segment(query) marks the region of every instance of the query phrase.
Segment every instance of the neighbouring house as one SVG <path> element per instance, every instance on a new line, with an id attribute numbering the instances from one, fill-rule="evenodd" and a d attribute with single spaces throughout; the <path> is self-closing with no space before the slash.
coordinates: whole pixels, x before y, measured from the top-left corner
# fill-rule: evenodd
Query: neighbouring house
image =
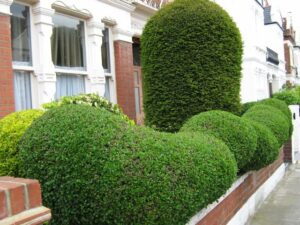
<path id="1" fill-rule="evenodd" d="M 214 1 L 224 8 L 233 18 L 240 30 L 244 44 L 243 68 L 241 86 L 241 96 L 242 102 L 256 101 L 270 97 L 273 93 L 279 91 L 286 82 L 284 53 L 283 44 L 283 30 L 282 28 L 280 14 L 273 10 L 266 0 L 245 0 L 241 1 L 237 0 L 216 0 Z"/>
<path id="2" fill-rule="evenodd" d="M 121 106 L 126 114 L 140 123 L 143 119 L 142 102 L 140 55 L 140 46 L 139 39 L 147 19 L 168 1 L 164 0 L 91 0 L 87 1 L 79 0 L 0 0 L 0 7 L 0 99 L 0 117 L 13 111 L 39 107 L 44 103 L 58 99 L 63 96 L 81 93 L 96 93 Z"/>
<path id="3" fill-rule="evenodd" d="M 143 123 L 142 88 L 142 79 L 140 59 L 140 36 L 147 21 L 158 9 L 172 0 L 91 0 L 87 1 L 79 0 L 0 0 L 0 118 L 12 112 L 32 108 L 38 108 L 44 103 L 58 99 L 63 96 L 81 93 L 97 93 L 114 103 L 118 103 L 126 114 L 139 123 Z M 241 31 L 244 43 L 243 76 L 241 87 L 241 97 L 243 102 L 253 101 L 269 97 L 270 93 L 278 91 L 285 82 L 285 66 L 283 46 L 283 33 L 281 25 L 274 16 L 270 6 L 266 6 L 262 1 L 252 0 L 216 0 L 234 19 Z"/>
<path id="4" fill-rule="evenodd" d="M 291 17 L 289 18 L 283 18 L 284 39 L 284 44 L 285 58 L 286 64 L 287 78 L 287 82 L 291 85 L 300 85 L 299 69 L 298 69 L 300 65 L 300 47 L 298 42 L 297 44 L 296 36 L 296 32 L 293 27 L 292 23 L 292 19 Z"/>

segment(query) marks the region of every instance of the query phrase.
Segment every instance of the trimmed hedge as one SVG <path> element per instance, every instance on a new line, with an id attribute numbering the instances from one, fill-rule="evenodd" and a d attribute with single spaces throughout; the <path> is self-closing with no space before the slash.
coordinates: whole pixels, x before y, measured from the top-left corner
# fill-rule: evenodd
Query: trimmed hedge
<path id="1" fill-rule="evenodd" d="M 241 115 L 242 115 L 252 107 L 255 105 L 259 103 L 260 102 L 249 102 L 242 104 L 240 113 L 238 114 Z"/>
<path id="2" fill-rule="evenodd" d="M 27 130 L 19 145 L 21 155 L 23 175 L 30 178 L 40 179 L 43 191 L 43 200 L 45 205 L 51 208 L 53 216 L 50 224 L 76 224 L 80 225 L 91 224 L 143 224 L 147 225 L 166 224 L 184 224 L 198 211 L 220 197 L 230 187 L 236 176 L 236 163 L 232 154 L 224 143 L 210 136 L 194 134 L 179 134 L 175 135 L 156 132 L 143 128 L 130 126 L 119 117 L 106 111 L 83 105 L 68 105 L 49 110 Z"/>
<path id="3" fill-rule="evenodd" d="M 256 150 L 250 162 L 246 167 L 247 171 L 252 170 L 258 170 L 265 167 L 273 162 L 278 158 L 279 150 L 278 146 L 279 146 L 277 140 L 271 130 L 265 126 L 259 123 L 252 120 L 247 119 L 243 118 L 248 121 L 247 122 L 253 126 L 256 132 L 257 136 L 257 145 Z"/>
<path id="4" fill-rule="evenodd" d="M 300 104 L 300 97 L 296 91 L 294 90 L 284 90 L 284 91 L 276 93 L 273 96 L 273 98 L 284 101 L 287 105 L 296 105 Z"/>
<path id="5" fill-rule="evenodd" d="M 150 19 L 146 25 L 141 38 L 142 54 L 143 81 L 145 121 L 147 125 L 163 131 L 177 132 L 187 119 L 201 112 L 216 109 L 220 109 L 236 113 L 240 112 L 240 88 L 242 53 L 242 44 L 240 32 L 229 14 L 214 2 L 207 0 L 178 0 L 173 3 L 169 4 L 164 7 Z"/>
<path id="6" fill-rule="evenodd" d="M 183 132 L 189 131 L 196 132 L 200 132 L 210 134 L 222 140 L 229 148 L 234 155 L 236 159 L 239 170 L 244 171 L 247 164 L 249 164 L 252 157 L 256 149 L 257 140 L 257 136 L 254 129 L 247 121 L 243 120 L 239 117 L 232 114 L 228 112 L 215 110 L 216 111 L 212 111 L 201 113 L 193 117 L 186 122 L 180 131 Z"/>
<path id="7" fill-rule="evenodd" d="M 28 111 L 23 111 L 10 114 L 0 120 L 0 176 L 16 176 L 19 162 L 17 158 L 18 154 L 17 148 L 17 144 L 25 131 L 31 124 L 34 120 L 42 115 L 44 111 L 36 110 L 26 110 Z"/>
<path id="8" fill-rule="evenodd" d="M 60 100 L 47 103 L 43 104 L 43 108 L 47 110 L 57 107 L 65 105 L 73 104 L 80 105 L 88 105 L 97 108 L 106 110 L 120 116 L 131 125 L 134 125 L 135 123 L 133 120 L 129 119 L 127 115 L 125 115 L 120 107 L 116 104 L 114 104 L 110 102 L 106 99 L 96 94 L 78 94 L 80 95 L 70 96 L 65 96 L 60 99 Z"/>
<path id="9" fill-rule="evenodd" d="M 266 99 L 260 102 L 262 104 L 266 105 L 271 106 L 281 111 L 288 119 L 289 120 L 291 121 L 292 117 L 292 114 L 288 106 L 284 101 L 277 99 L 272 98 L 270 99 Z"/>
<path id="10" fill-rule="evenodd" d="M 273 107 L 266 105 L 255 105 L 246 112 L 243 116 L 243 117 L 248 119 L 253 120 L 262 124 L 269 128 L 273 133 L 277 139 L 279 146 L 277 147 L 281 147 L 289 138 L 290 125 L 288 120 L 284 114 L 279 110 Z"/>

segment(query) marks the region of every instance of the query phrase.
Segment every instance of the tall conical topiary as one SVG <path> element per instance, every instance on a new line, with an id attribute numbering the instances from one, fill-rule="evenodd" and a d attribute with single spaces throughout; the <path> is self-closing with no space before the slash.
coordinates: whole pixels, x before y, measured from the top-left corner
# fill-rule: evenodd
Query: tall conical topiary
<path id="1" fill-rule="evenodd" d="M 142 49 L 143 84 L 144 94 L 144 108 L 146 116 L 145 120 L 146 124 L 163 131 L 178 131 L 184 122 L 192 116 L 201 112 L 214 109 L 236 112 L 240 109 L 240 88 L 242 53 L 242 44 L 240 32 L 230 16 L 218 5 L 208 0 L 177 0 L 165 6 L 149 20 L 145 28 L 141 39 Z"/>

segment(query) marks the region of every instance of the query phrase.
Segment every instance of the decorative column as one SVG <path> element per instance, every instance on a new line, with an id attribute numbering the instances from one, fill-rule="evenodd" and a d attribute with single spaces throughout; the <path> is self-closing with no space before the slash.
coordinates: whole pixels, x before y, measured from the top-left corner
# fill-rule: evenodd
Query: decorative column
<path id="1" fill-rule="evenodd" d="M 117 27 L 113 30 L 114 34 L 115 61 L 116 73 L 116 81 L 117 97 L 117 101 L 120 106 L 125 114 L 130 118 L 136 120 L 135 100 L 134 85 L 134 77 L 133 73 L 134 73 L 133 63 L 132 40 L 132 36 L 133 36 L 132 32 L 121 29 Z"/>
<path id="2" fill-rule="evenodd" d="M 34 71 L 38 81 L 38 99 L 39 105 L 55 100 L 56 84 L 56 76 L 55 69 L 54 65 L 52 61 L 51 44 L 51 38 L 53 30 L 53 26 L 52 17 L 55 11 L 51 8 L 51 4 L 46 1 L 41 1 L 35 5 L 33 9 L 33 19 L 35 27 L 36 35 L 36 43 L 34 43 L 36 50 L 35 58 L 34 63 L 35 61 Z"/>
<path id="3" fill-rule="evenodd" d="M 88 92 L 99 94 L 97 95 L 104 96 L 105 88 L 105 76 L 104 71 L 102 65 L 102 52 L 101 54 L 102 38 L 103 34 L 102 31 L 104 28 L 104 24 L 97 21 L 101 21 L 101 19 L 95 20 L 97 19 L 93 18 L 87 23 L 87 30 L 88 36 L 87 45 L 88 43 L 87 65 L 88 77 L 90 81 L 90 91 Z"/>
<path id="4" fill-rule="evenodd" d="M 0 0 L 0 118 L 14 111 L 15 111 L 14 92 L 14 81 L 12 65 L 11 37 L 10 18 L 10 7 L 13 1 L 14 0 Z"/>

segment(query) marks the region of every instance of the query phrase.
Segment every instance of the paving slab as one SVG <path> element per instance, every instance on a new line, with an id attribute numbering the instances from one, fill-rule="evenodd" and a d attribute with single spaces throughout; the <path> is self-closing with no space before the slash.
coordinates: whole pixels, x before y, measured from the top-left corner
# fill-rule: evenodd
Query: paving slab
<path id="1" fill-rule="evenodd" d="M 252 218 L 251 217 L 247 223 L 247 225 L 300 225 L 300 164 L 296 164 L 291 166 L 286 174 L 282 180 L 275 189 L 265 201 L 259 208 Z"/>

